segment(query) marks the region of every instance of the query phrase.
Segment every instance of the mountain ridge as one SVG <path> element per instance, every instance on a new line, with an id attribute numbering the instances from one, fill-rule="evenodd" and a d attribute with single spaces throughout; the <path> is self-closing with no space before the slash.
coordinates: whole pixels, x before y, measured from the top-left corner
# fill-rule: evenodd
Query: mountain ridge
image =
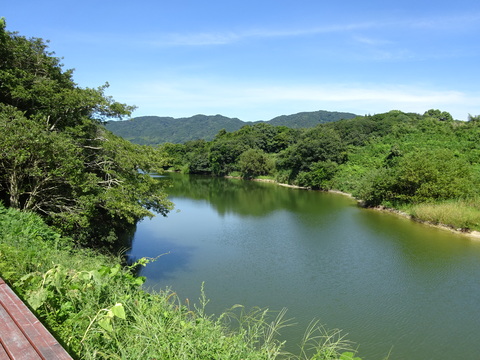
<path id="1" fill-rule="evenodd" d="M 110 121 L 106 123 L 106 128 L 115 134 L 124 138 L 134 143 L 144 145 L 154 145 L 167 142 L 176 143 L 183 143 L 187 141 L 194 140 L 203 139 L 208 141 L 213 139 L 218 132 L 223 129 L 229 132 L 235 131 L 246 125 L 253 125 L 259 123 L 265 123 L 277 126 L 285 126 L 293 128 L 304 128 L 313 127 L 319 124 L 329 122 L 353 118 L 358 115 L 351 113 L 320 110 L 312 112 L 302 112 L 290 115 L 281 115 L 267 121 L 257 121 L 251 122 L 243 121 L 237 118 L 231 118 L 221 115 L 207 115 L 199 114 L 188 117 L 180 118 L 153 116 L 146 116 L 136 117 L 129 120 L 119 121 Z"/>

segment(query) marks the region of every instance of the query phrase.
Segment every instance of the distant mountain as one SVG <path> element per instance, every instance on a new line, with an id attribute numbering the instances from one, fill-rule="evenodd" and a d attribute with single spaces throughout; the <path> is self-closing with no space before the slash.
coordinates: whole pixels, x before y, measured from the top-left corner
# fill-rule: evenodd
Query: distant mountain
<path id="1" fill-rule="evenodd" d="M 321 110 L 313 112 L 301 112 L 296 114 L 290 115 L 283 115 L 276 117 L 266 122 L 272 125 L 279 126 L 283 125 L 292 128 L 306 128 L 313 127 L 319 124 L 323 123 L 332 122 L 344 119 L 350 119 L 358 116 L 352 113 L 338 112 L 333 112 Z"/>
<path id="2" fill-rule="evenodd" d="M 230 132 L 238 130 L 246 123 L 236 118 L 230 118 L 219 115 L 212 116 L 200 115 L 196 115 L 188 118 L 179 118 L 150 116 L 138 117 L 125 121 L 112 121 L 107 123 L 106 128 L 116 134 L 134 143 L 153 145 L 167 142 L 176 143 L 183 143 L 190 140 L 202 139 L 211 140 L 217 134 L 219 130 L 224 129 Z"/>
<path id="3" fill-rule="evenodd" d="M 235 131 L 246 125 L 251 125 L 256 123 L 263 122 L 276 126 L 285 126 L 293 128 L 304 128 L 313 127 L 321 123 L 336 121 L 343 119 L 355 118 L 355 114 L 349 113 L 322 111 L 316 111 L 314 112 L 303 112 L 291 115 L 283 115 L 267 121 L 245 122 L 237 118 L 230 118 L 220 115 L 209 116 L 205 115 L 197 115 L 186 118 L 180 118 L 149 116 L 137 117 L 130 120 L 122 121 L 111 121 L 106 124 L 107 129 L 111 131 L 115 134 L 137 144 L 148 145 L 153 145 L 167 142 L 176 143 L 183 143 L 190 140 L 204 139 L 208 141 L 213 139 L 218 132 L 223 129 L 229 132 Z"/>

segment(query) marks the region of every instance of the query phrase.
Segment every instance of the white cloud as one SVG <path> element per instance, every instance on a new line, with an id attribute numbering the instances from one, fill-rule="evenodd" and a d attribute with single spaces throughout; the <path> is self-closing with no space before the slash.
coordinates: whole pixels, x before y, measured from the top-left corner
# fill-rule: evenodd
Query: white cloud
<path id="1" fill-rule="evenodd" d="M 459 91 L 439 90 L 421 86 L 395 86 L 380 84 L 360 85 L 356 84 L 280 85 L 269 85 L 238 83 L 186 79 L 182 81 L 177 80 L 158 83 L 142 83 L 130 88 L 125 94 L 114 94 L 114 98 L 140 106 L 135 116 L 146 115 L 173 116 L 173 117 L 190 116 L 198 113 L 209 114 L 221 114 L 249 121 L 272 118 L 282 114 L 290 114 L 302 111 L 327 110 L 334 111 L 348 111 L 360 114 L 385 112 L 393 109 L 402 111 L 422 113 L 428 109 L 435 108 L 451 112 L 455 119 L 466 120 L 468 113 L 480 114 L 480 93 L 470 94 Z"/>

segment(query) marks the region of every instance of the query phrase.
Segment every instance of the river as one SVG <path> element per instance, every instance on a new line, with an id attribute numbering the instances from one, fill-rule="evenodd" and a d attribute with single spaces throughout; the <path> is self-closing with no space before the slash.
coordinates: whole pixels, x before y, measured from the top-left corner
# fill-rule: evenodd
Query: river
<path id="1" fill-rule="evenodd" d="M 155 289 L 170 287 L 183 299 L 198 303 L 201 285 L 205 282 L 205 292 L 210 301 L 206 311 L 215 315 L 236 304 L 264 307 L 277 311 L 287 307 L 287 318 L 292 318 L 295 325 L 282 332 L 282 338 L 287 339 L 287 349 L 294 352 L 308 324 L 315 318 L 328 329 L 337 328 L 358 346 L 358 355 L 365 360 L 382 359 L 390 353 L 389 359 L 424 360 L 480 359 L 480 240 L 419 224 L 395 215 L 357 207 L 355 201 L 342 195 L 281 187 L 275 184 L 229 179 L 171 174 L 158 180 L 173 183 L 167 192 L 177 208 L 166 217 L 159 216 L 138 223 L 129 254 L 132 258 L 153 257 L 168 253 L 141 270 L 147 278 L 146 286 Z"/>

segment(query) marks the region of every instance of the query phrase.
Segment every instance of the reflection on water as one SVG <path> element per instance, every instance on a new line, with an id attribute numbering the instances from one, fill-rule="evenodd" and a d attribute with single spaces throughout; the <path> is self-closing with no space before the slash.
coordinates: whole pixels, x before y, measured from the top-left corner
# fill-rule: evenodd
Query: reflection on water
<path id="1" fill-rule="evenodd" d="M 476 359 L 480 351 L 477 332 L 480 327 L 480 316 L 477 308 L 480 301 L 480 243 L 463 236 L 432 228 L 393 215 L 358 208 L 352 199 L 338 195 L 284 188 L 273 184 L 172 174 L 169 193 L 179 212 L 174 211 L 166 218 L 160 217 L 139 222 L 131 251 L 132 257 L 155 256 L 170 252 L 142 270 L 142 275 L 147 276 L 147 285 L 156 288 L 172 287 L 182 298 L 196 299 L 199 295 L 201 283 L 205 281 L 210 313 L 218 313 L 235 304 L 266 307 L 277 310 L 288 307 L 288 313 L 299 325 L 282 332 L 293 351 L 309 322 L 316 317 L 329 328 L 342 328 L 350 339 L 359 344 L 360 355 L 367 359 L 381 359 L 391 350 L 391 359 Z"/>

